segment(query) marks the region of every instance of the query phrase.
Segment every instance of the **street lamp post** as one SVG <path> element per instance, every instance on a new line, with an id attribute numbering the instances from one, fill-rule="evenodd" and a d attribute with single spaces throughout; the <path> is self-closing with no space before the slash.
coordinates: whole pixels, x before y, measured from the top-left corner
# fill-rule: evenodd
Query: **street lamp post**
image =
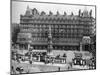
<path id="1" fill-rule="evenodd" d="M 80 42 L 80 51 L 82 51 L 82 42 Z"/>
<path id="2" fill-rule="evenodd" d="M 30 43 L 28 43 L 28 51 L 30 48 Z"/>

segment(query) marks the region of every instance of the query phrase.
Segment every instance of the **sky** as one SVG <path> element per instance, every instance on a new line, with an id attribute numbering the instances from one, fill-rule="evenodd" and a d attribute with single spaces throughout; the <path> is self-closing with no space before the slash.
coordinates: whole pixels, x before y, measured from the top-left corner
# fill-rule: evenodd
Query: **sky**
<path id="1" fill-rule="evenodd" d="M 67 5 L 63 4 L 56 4 L 46 3 L 32 2 L 24 2 L 16 1 L 12 1 L 12 12 L 11 10 L 12 14 L 12 23 L 19 23 L 20 21 L 20 16 L 21 14 L 24 15 L 28 5 L 30 9 L 36 8 L 39 12 L 43 11 L 47 13 L 45 14 L 48 14 L 50 10 L 51 12 L 52 10 L 53 14 L 57 14 L 56 13 L 58 10 L 60 14 L 63 15 L 65 10 L 66 14 L 67 12 L 67 15 L 70 15 L 72 11 L 74 14 L 74 15 L 78 15 L 79 8 L 80 9 L 82 10 L 80 11 L 87 10 L 89 11 L 92 10 L 92 16 L 95 17 L 95 7 L 93 6 L 85 6 L 75 5 L 71 5 L 67 4 L 69 5 L 65 4 Z"/>

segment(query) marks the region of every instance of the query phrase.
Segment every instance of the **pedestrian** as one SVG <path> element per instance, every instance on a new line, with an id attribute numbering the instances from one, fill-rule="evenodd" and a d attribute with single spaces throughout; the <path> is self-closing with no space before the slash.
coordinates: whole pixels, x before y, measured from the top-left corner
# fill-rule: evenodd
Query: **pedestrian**
<path id="1" fill-rule="evenodd" d="M 70 66 L 68 66 L 68 71 L 70 68 Z"/>
<path id="2" fill-rule="evenodd" d="M 58 67 L 58 71 L 60 72 L 60 67 Z"/>
<path id="3" fill-rule="evenodd" d="M 20 62 L 19 58 L 18 57 L 17 59 L 16 59 L 19 64 Z"/>
<path id="4" fill-rule="evenodd" d="M 29 63 L 32 64 L 32 61 L 30 59 Z"/>
<path id="5" fill-rule="evenodd" d="M 11 74 L 16 74 L 16 73 L 13 66 L 11 66 Z"/>
<path id="6" fill-rule="evenodd" d="M 14 68 L 15 67 L 11 66 L 11 74 L 14 74 Z"/>

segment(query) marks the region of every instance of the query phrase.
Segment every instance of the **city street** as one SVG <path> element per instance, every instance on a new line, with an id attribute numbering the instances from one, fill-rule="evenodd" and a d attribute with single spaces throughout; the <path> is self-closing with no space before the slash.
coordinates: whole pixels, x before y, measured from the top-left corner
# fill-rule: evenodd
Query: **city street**
<path id="1" fill-rule="evenodd" d="M 12 17 L 14 21 L 14 23 L 12 20 L 11 27 L 11 70 L 12 74 L 33 73 L 46 72 L 63 71 L 78 70 L 91 69 L 95 69 L 96 67 L 96 35 L 95 31 L 96 25 L 96 20 L 94 15 L 93 15 L 95 12 L 94 7 L 92 8 L 88 7 L 88 6 L 84 9 L 83 10 L 84 6 L 77 6 L 77 9 L 76 6 L 67 4 L 62 6 L 55 4 L 46 4 L 46 5 L 41 3 L 43 8 L 39 8 L 37 3 L 31 2 L 33 3 L 26 2 L 25 4 L 25 8 L 24 6 L 22 7 L 20 6 L 21 10 L 19 10 L 19 8 L 15 11 L 15 7 L 19 7 L 15 4 L 18 3 L 18 5 L 23 5 L 24 3 L 22 2 L 20 2 L 12 1 L 12 13 L 14 16 Z M 64 9 L 59 9 L 59 6 L 63 8 Z M 72 10 L 66 9 L 70 7 L 70 8 Z M 49 6 L 49 10 L 47 10 L 48 8 Z M 36 7 L 35 5 L 36 3 Z M 16 15 L 15 13 L 16 11 Z"/>
<path id="2" fill-rule="evenodd" d="M 43 62 L 37 62 L 33 61 L 31 65 L 29 62 L 30 61 L 23 61 L 25 62 L 21 61 L 20 62 L 20 63 L 16 61 L 12 60 L 12 66 L 13 66 L 16 73 L 18 73 L 20 72 L 16 71 L 17 66 L 18 67 L 21 67 L 25 70 L 22 72 L 21 73 L 29 73 L 44 72 L 59 71 L 63 71 L 67 70 L 65 71 L 72 70 L 87 69 L 89 69 L 89 67 L 85 66 L 73 65 L 73 63 L 71 67 L 70 62 L 72 62 L 72 59 L 75 58 L 74 52 L 76 51 L 55 51 L 55 50 L 51 52 L 52 57 L 53 56 L 57 56 L 59 53 L 61 56 L 65 53 L 67 55 L 66 62 L 66 64 L 62 64 L 58 63 L 59 64 L 55 63 L 52 63 L 54 64 L 50 63 L 46 64 Z M 23 54 L 23 51 L 20 51 L 17 53 L 22 54 Z"/>

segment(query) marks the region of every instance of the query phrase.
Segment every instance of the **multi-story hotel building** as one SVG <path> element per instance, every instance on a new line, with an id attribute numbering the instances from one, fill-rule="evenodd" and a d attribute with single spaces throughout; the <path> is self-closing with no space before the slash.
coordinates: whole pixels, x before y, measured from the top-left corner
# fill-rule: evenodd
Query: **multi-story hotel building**
<path id="1" fill-rule="evenodd" d="M 28 48 L 30 46 L 34 48 L 32 49 L 43 50 L 48 50 L 48 48 L 52 48 L 52 50 L 80 50 L 80 47 L 82 43 L 83 45 L 83 40 L 84 38 L 87 39 L 87 40 L 84 41 L 87 42 L 88 42 L 88 38 L 90 41 L 91 39 L 92 34 L 93 36 L 93 27 L 95 23 L 95 18 L 92 17 L 92 10 L 89 11 L 85 10 L 83 11 L 79 10 L 78 15 L 74 15 L 72 11 L 71 15 L 67 15 L 67 14 L 65 11 L 63 15 L 59 14 L 58 10 L 57 12 L 58 13 L 54 15 L 50 10 L 49 14 L 46 14 L 44 11 L 40 12 L 35 8 L 34 9 L 30 9 L 28 6 L 27 9 L 24 15 L 20 15 L 20 34 L 19 32 L 17 39 L 18 37 L 17 42 L 18 42 L 20 46 L 25 46 L 23 47 Z M 91 42 L 91 41 L 89 42 L 90 44 Z M 85 38 L 86 36 L 87 38 Z"/>

